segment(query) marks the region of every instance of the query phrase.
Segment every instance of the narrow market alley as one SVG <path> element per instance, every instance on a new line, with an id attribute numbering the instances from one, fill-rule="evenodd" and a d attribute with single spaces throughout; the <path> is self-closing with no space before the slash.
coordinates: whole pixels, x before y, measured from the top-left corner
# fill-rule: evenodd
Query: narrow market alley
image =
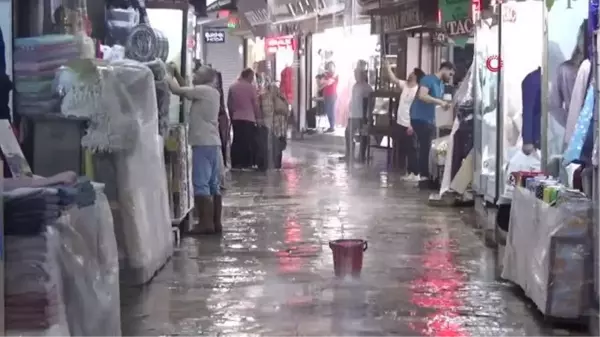
<path id="1" fill-rule="evenodd" d="M 495 253 L 487 247 L 469 222 L 471 209 L 432 208 L 426 205 L 427 194 L 403 182 L 395 175 L 380 173 L 374 168 L 358 168 L 350 171 L 330 153 L 306 149 L 295 144 L 286 153 L 285 170 L 263 174 L 248 172 L 233 172 L 231 186 L 226 195 L 225 232 L 221 238 L 184 238 L 173 259 L 149 286 L 138 289 L 122 289 L 122 311 L 123 335 L 298 336 L 330 336 L 341 335 L 364 336 L 387 335 L 461 336 L 551 335 L 558 332 L 543 327 L 528 303 L 516 295 L 511 286 L 498 280 Z M 360 281 L 337 281 L 333 276 L 332 255 L 327 241 L 341 238 L 357 238 L 369 240 Z"/>

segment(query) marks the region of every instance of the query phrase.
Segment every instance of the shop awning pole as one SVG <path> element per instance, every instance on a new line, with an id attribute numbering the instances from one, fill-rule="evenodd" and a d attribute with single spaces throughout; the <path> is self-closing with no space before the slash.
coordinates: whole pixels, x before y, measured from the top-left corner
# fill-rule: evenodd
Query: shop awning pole
<path id="1" fill-rule="evenodd" d="M 548 155 L 548 116 L 549 112 L 548 110 L 549 106 L 548 101 L 549 90 L 548 85 L 549 81 L 548 74 L 548 36 L 547 7 L 544 3 L 542 7 L 543 34 L 542 49 L 541 76 L 542 83 L 544 83 L 541 88 L 541 112 L 542 110 L 541 121 L 540 147 L 541 153 L 541 167 L 544 172 L 548 172 L 548 164 L 549 160 Z"/>

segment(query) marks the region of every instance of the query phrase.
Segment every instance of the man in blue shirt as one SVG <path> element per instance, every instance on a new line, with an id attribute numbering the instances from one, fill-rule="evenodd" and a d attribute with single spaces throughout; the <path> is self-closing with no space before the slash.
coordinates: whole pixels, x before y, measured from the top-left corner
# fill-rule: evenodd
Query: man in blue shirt
<path id="1" fill-rule="evenodd" d="M 438 70 L 435 74 L 424 76 L 419 83 L 419 88 L 417 96 L 413 102 L 410 110 L 411 128 L 415 133 L 419 149 L 417 154 L 419 171 L 419 181 L 427 180 L 429 176 L 429 154 L 433 137 L 435 133 L 435 110 L 438 105 L 446 110 L 450 109 L 450 103 L 443 100 L 445 88 L 445 83 L 449 83 L 454 73 L 454 65 L 450 62 L 443 62 Z"/>

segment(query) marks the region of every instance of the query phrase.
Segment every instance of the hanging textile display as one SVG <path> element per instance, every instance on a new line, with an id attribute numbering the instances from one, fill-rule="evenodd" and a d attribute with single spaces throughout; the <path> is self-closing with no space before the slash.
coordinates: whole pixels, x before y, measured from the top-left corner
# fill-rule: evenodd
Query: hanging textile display
<path id="1" fill-rule="evenodd" d="M 563 165 L 567 165 L 573 162 L 577 162 L 582 159 L 584 144 L 589 132 L 592 121 L 594 106 L 595 93 L 594 92 L 594 86 L 590 85 L 588 88 L 583 107 L 579 115 L 573 134 L 566 150 L 563 156 Z"/>
<path id="2" fill-rule="evenodd" d="M 473 83 L 472 78 L 474 65 L 472 65 L 463 81 L 457 91 L 454 97 L 453 104 L 456 108 L 456 116 L 448 142 L 448 150 L 445 161 L 443 176 L 441 182 L 440 195 L 452 188 L 451 185 L 463 165 L 471 163 L 470 168 L 472 167 L 472 161 L 465 160 L 473 148 Z M 462 194 L 473 178 L 467 175 L 466 177 L 461 176 L 456 180 L 464 180 L 464 181 L 453 184 L 459 188 L 453 190 Z"/>
<path id="3" fill-rule="evenodd" d="M 555 0 L 547 3 L 548 48 L 548 56 L 546 69 L 548 76 L 548 128 L 547 151 L 550 161 L 554 157 L 560 157 L 564 151 L 566 144 L 566 140 L 570 140 L 569 119 L 571 114 L 575 109 L 577 116 L 581 109 L 587 86 L 587 80 L 589 76 L 589 64 L 585 64 L 588 53 L 586 46 L 588 6 L 586 1 Z"/>

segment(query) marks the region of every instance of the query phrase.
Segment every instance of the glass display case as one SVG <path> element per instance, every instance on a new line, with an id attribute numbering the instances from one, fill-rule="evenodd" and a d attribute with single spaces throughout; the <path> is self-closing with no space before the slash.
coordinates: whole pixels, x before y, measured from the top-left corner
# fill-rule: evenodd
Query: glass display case
<path id="1" fill-rule="evenodd" d="M 499 195 L 497 200 L 501 204 L 511 203 L 513 186 L 509 172 L 524 170 L 539 170 L 541 163 L 541 155 L 537 149 L 525 155 L 522 150 L 523 146 L 523 126 L 526 129 L 534 127 L 527 124 L 536 124 L 536 120 L 540 120 L 540 110 L 533 107 L 540 104 L 541 74 L 542 57 L 544 48 L 543 37 L 544 3 L 536 1 L 508 1 L 501 4 L 500 42 L 501 48 L 499 57 L 500 61 L 500 118 L 497 130 L 501 136 L 497 138 L 501 143 L 496 157 L 503 161 L 498 167 L 497 178 Z"/>
<path id="2" fill-rule="evenodd" d="M 498 116 L 498 88 L 499 74 L 497 65 L 491 64 L 498 61 L 499 47 L 499 31 L 497 15 L 480 19 L 477 25 L 475 34 L 474 61 L 474 69 L 475 73 L 473 77 L 474 83 L 475 101 L 474 150 L 474 171 L 473 188 L 477 195 L 482 195 L 487 202 L 494 203 L 497 197 L 496 192 L 496 161 L 497 153 L 496 128 Z"/>

